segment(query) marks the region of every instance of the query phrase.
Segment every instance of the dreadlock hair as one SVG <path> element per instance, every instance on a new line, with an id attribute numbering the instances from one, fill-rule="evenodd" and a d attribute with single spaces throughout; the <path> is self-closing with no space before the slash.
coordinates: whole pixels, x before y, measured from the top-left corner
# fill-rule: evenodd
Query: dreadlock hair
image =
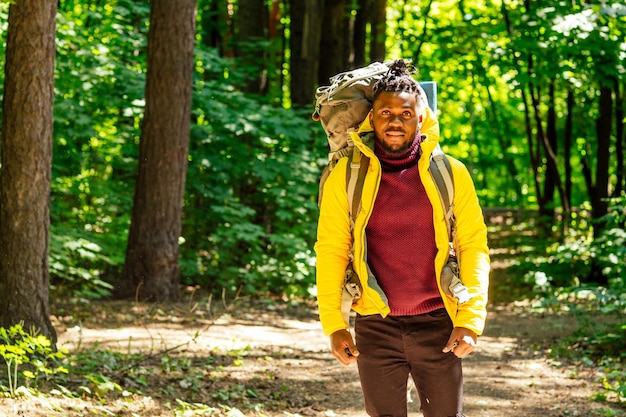
<path id="1" fill-rule="evenodd" d="M 372 88 L 373 90 L 373 100 L 375 100 L 381 92 L 405 92 L 415 94 L 419 103 L 420 90 L 417 82 L 411 77 L 411 71 L 415 71 L 413 66 L 410 70 L 405 61 L 401 59 L 396 59 L 389 65 L 389 69 L 383 77 L 376 81 Z"/>

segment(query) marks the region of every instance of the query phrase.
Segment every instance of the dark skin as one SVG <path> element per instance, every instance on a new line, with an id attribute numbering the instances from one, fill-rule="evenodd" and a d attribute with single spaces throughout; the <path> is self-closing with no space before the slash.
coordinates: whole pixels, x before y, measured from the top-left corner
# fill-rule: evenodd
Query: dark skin
<path id="1" fill-rule="evenodd" d="M 418 105 L 418 100 L 415 94 L 404 92 L 394 92 L 382 91 L 373 103 L 373 108 L 369 116 L 370 123 L 374 130 L 377 143 L 388 153 L 401 154 L 410 147 L 421 126 L 422 120 Z M 335 332 L 330 335 L 331 350 L 333 355 L 344 365 L 348 365 L 357 360 L 359 352 L 349 331 L 344 329 Z M 443 353 L 453 353 L 460 358 L 467 356 L 475 347 L 477 342 L 477 335 L 471 330 L 461 327 L 455 327 L 452 331 L 448 342 L 442 349 Z"/>
<path id="2" fill-rule="evenodd" d="M 392 92 L 382 91 L 374 101 L 372 110 L 369 115 L 370 123 L 374 130 L 377 143 L 387 152 L 393 154 L 402 154 L 410 147 L 420 127 L 422 122 L 420 113 L 418 112 L 417 97 L 413 94 L 406 92 Z"/>

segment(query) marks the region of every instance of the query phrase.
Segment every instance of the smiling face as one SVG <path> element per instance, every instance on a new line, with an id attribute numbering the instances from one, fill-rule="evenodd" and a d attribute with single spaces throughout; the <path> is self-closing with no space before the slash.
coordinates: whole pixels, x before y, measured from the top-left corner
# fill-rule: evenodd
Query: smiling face
<path id="1" fill-rule="evenodd" d="M 374 129 L 376 141 L 385 152 L 392 154 L 402 154 L 411 146 L 420 126 L 421 116 L 418 111 L 417 95 L 407 92 L 402 92 L 382 91 L 375 100 L 373 104 L 373 108 L 370 114 L 370 123 Z"/>

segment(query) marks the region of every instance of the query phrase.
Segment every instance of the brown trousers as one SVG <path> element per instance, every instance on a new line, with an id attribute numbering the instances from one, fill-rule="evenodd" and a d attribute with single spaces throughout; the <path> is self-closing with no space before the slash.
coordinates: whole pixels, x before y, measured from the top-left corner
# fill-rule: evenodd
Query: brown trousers
<path id="1" fill-rule="evenodd" d="M 426 417 L 462 417 L 462 361 L 452 353 L 441 353 L 452 332 L 452 323 L 444 308 L 422 315 L 383 318 L 379 315 L 357 316 L 355 324 L 356 345 L 360 353 L 357 361 L 366 410 L 371 417 L 407 417 L 407 381 L 410 373 L 414 381 L 420 398 L 422 414 Z"/>

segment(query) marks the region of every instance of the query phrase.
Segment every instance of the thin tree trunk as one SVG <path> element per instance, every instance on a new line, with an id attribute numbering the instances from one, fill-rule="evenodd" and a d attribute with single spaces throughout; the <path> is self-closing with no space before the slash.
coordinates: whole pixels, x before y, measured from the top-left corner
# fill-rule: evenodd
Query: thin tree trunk
<path id="1" fill-rule="evenodd" d="M 386 37 L 386 0 L 374 0 L 373 10 L 370 14 L 371 20 L 371 36 L 370 55 L 370 59 L 372 62 L 377 61 L 384 61 L 386 56 L 386 49 L 385 45 Z"/>
<path id="2" fill-rule="evenodd" d="M 35 329 L 56 344 L 56 333 L 50 319 L 49 308 L 49 272 L 48 267 L 50 195 L 53 131 L 54 74 L 56 16 L 57 0 L 22 0 L 10 5 L 6 53 L 3 107 L 0 180 L 0 301 L 0 325 L 5 328 L 22 321 L 25 329 Z"/>
<path id="3" fill-rule="evenodd" d="M 600 86 L 599 117 L 596 123 L 597 140 L 596 165 L 594 191 L 591 201 L 593 219 L 597 221 L 594 231 L 594 236 L 597 237 L 603 228 L 603 223 L 599 222 L 600 218 L 607 214 L 608 204 L 606 200 L 609 196 L 609 167 L 611 138 L 613 110 L 612 93 L 612 89 L 607 86 Z"/>
<path id="4" fill-rule="evenodd" d="M 201 2 L 201 16 L 200 16 L 202 32 L 202 43 L 207 46 L 218 49 L 221 56 L 233 56 L 230 43 L 233 36 L 233 24 L 228 9 L 229 5 L 227 0 L 209 0 L 206 2 Z"/>
<path id="5" fill-rule="evenodd" d="M 352 15 L 353 8 L 352 1 L 347 1 L 344 6 L 343 17 L 344 21 L 343 26 L 343 41 L 344 49 L 342 63 L 342 67 L 346 69 L 354 68 L 354 48 L 353 44 L 354 30 L 354 19 Z"/>
<path id="6" fill-rule="evenodd" d="M 264 48 L 259 47 L 260 41 L 266 39 L 265 34 L 267 11 L 264 0 L 238 0 L 238 58 L 242 65 L 241 70 L 247 74 L 246 81 L 243 90 L 248 93 L 260 94 L 265 91 L 267 80 L 266 56 Z"/>
<path id="7" fill-rule="evenodd" d="M 354 24 L 353 38 L 352 39 L 354 55 L 354 67 L 362 67 L 366 65 L 366 52 L 367 30 L 367 24 L 370 19 L 370 13 L 372 0 L 358 0 L 356 14 Z"/>
<path id="8" fill-rule="evenodd" d="M 495 102 L 491 93 L 490 85 L 496 85 L 487 79 L 485 84 L 489 102 L 488 100 L 489 105 L 485 109 L 486 112 L 491 121 L 492 132 L 498 143 L 505 163 L 508 174 L 512 180 L 513 187 L 515 187 L 515 193 L 518 201 L 521 201 L 523 197 L 522 192 L 522 186 L 518 180 L 519 173 L 518 172 L 513 159 L 510 154 L 509 149 L 511 145 L 511 139 L 502 134 L 502 128 L 504 124 L 497 111 L 498 107 Z"/>
<path id="9" fill-rule="evenodd" d="M 546 155 L 552 155 L 553 157 L 548 156 L 546 163 L 546 172 L 544 178 L 544 190 L 545 202 L 548 207 L 546 209 L 553 218 L 555 212 L 554 197 L 557 182 L 559 178 L 556 157 L 557 147 L 556 149 L 557 139 L 556 112 L 555 105 L 555 92 L 554 83 L 550 82 L 548 89 L 548 100 L 547 104 L 548 110 L 546 116 L 546 130 L 543 142 Z"/>
<path id="10" fill-rule="evenodd" d="M 138 174 L 123 278 L 116 295 L 123 297 L 135 296 L 140 300 L 156 301 L 175 300 L 179 295 L 179 265 L 178 261 L 183 197 L 187 167 L 195 32 L 195 0 L 182 0 L 175 2 L 168 0 L 152 0 L 149 38 L 146 89 L 146 106 L 141 136 Z"/>
<path id="11" fill-rule="evenodd" d="M 291 35 L 290 40 L 291 59 L 290 63 L 291 87 L 291 101 L 294 106 L 311 106 L 318 77 L 322 23 L 323 0 L 289 0 L 291 21 L 290 30 Z"/>
<path id="12" fill-rule="evenodd" d="M 542 191 L 540 185 L 539 170 L 540 172 L 540 156 L 536 147 L 532 131 L 531 111 L 528 98 L 528 94 L 524 86 L 520 86 L 520 91 L 521 97 L 524 107 L 524 118 L 529 157 L 534 185 L 535 190 L 538 202 L 542 201 Z M 508 34 L 512 39 L 513 35 L 513 30 L 509 15 L 505 1 L 501 1 L 501 11 Z M 516 51 L 511 51 L 510 58 L 519 74 L 523 73 L 522 69 L 516 56 Z M 529 85 L 530 95 L 532 95 L 532 87 Z M 532 64 L 532 57 L 529 57 L 529 63 Z M 532 68 L 529 68 L 529 73 Z"/>
<path id="13" fill-rule="evenodd" d="M 318 80 L 319 85 L 327 85 L 329 78 L 336 74 L 347 70 L 344 64 L 345 49 L 344 40 L 344 28 L 345 20 L 344 16 L 345 4 L 345 0 L 325 0 L 324 5 L 320 50 Z"/>
<path id="14" fill-rule="evenodd" d="M 574 92 L 569 88 L 567 95 L 567 110 L 565 126 L 564 143 L 564 159 L 565 181 L 565 198 L 571 211 L 572 197 L 572 175 L 571 156 L 571 152 L 573 141 L 573 115 L 575 103 Z"/>

